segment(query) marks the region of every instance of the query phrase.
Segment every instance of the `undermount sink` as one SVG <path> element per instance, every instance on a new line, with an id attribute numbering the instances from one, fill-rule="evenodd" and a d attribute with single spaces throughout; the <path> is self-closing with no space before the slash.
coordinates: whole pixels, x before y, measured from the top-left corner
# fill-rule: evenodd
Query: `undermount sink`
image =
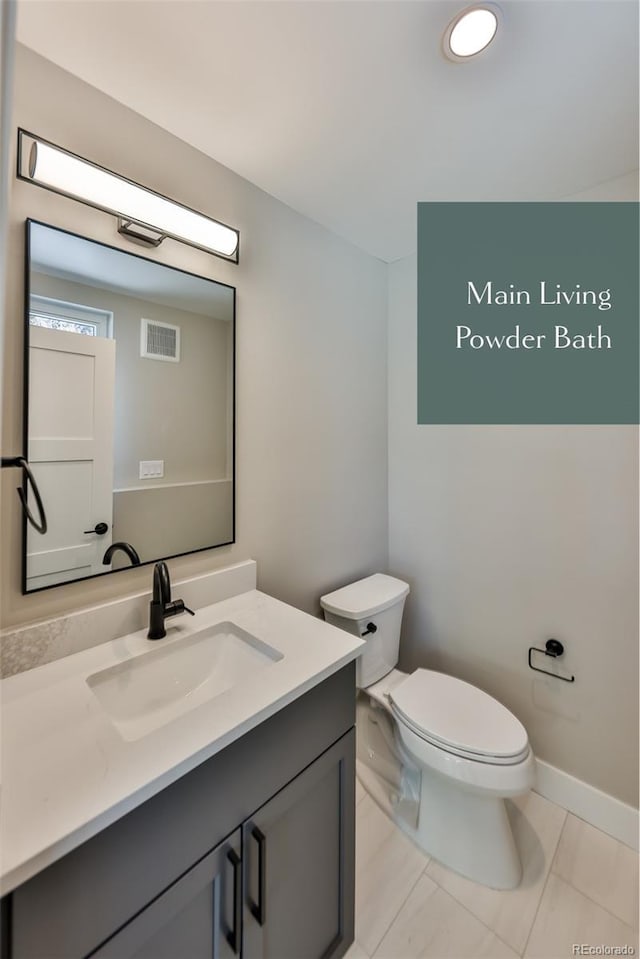
<path id="1" fill-rule="evenodd" d="M 231 622 L 221 622 L 179 640 L 154 648 L 134 658 L 88 676 L 86 682 L 125 740 L 136 740 L 230 689 L 258 671 L 262 670 L 283 658 L 280 652 Z"/>

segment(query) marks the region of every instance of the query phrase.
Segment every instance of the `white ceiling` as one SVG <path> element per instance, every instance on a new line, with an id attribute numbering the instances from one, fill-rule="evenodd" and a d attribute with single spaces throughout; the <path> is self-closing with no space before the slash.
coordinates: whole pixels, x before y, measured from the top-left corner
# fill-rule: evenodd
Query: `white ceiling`
<path id="1" fill-rule="evenodd" d="M 391 261 L 415 251 L 415 205 L 418 200 L 538 200 L 562 198 L 638 168 L 638 9 L 635 0 L 503 0 L 504 22 L 499 36 L 481 57 L 462 65 L 446 60 L 440 50 L 441 35 L 450 19 L 466 2 L 443 0 L 154 0 L 20 0 L 17 39 L 39 53 L 102 90 L 373 255 Z"/>
<path id="2" fill-rule="evenodd" d="M 226 321 L 233 319 L 234 296 L 232 288 L 211 280 L 190 274 L 163 264 L 56 229 L 40 223 L 33 223 L 30 232 L 30 266 L 32 270 L 87 285 L 102 290 L 151 301 L 176 309 L 192 312 Z M 110 308 L 108 298 L 104 308 Z"/>

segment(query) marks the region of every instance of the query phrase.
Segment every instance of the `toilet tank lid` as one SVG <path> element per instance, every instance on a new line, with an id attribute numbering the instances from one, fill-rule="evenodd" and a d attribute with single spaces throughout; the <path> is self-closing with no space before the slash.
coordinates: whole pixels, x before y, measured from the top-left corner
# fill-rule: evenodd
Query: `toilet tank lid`
<path id="1" fill-rule="evenodd" d="M 380 612 L 392 606 L 406 597 L 409 592 L 409 584 L 388 575 L 378 573 L 365 578 L 334 591 L 321 597 L 320 602 L 324 610 L 348 619 L 360 620 Z"/>

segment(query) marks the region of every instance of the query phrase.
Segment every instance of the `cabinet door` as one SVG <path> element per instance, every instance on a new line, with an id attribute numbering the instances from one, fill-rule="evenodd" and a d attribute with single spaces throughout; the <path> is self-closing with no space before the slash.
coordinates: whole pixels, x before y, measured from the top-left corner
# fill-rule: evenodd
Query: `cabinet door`
<path id="1" fill-rule="evenodd" d="M 240 954 L 241 938 L 242 894 L 241 832 L 238 828 L 235 833 L 193 867 L 102 946 L 90 954 L 92 959 L 227 959 Z"/>
<path id="2" fill-rule="evenodd" d="M 335 959 L 344 954 L 353 940 L 354 886 L 355 733 L 351 730 L 261 808 L 243 825 L 244 891 L 243 958 L 248 959 Z"/>

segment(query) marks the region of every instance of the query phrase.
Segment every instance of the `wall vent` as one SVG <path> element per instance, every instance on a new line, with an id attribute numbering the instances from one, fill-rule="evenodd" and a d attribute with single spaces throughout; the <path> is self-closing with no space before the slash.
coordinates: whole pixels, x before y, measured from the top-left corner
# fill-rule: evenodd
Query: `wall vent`
<path id="1" fill-rule="evenodd" d="M 141 357 L 163 361 L 180 362 L 180 327 L 175 325 L 141 318 Z"/>

